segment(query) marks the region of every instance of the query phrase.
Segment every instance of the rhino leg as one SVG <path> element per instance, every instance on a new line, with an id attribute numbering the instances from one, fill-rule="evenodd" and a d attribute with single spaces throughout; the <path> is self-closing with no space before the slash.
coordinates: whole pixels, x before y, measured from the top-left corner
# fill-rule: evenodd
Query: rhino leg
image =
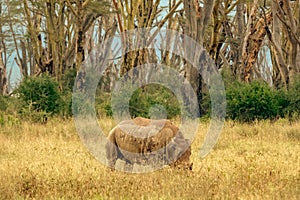
<path id="1" fill-rule="evenodd" d="M 114 129 L 109 133 L 108 140 L 108 141 L 105 147 L 106 149 L 106 157 L 108 161 L 108 165 L 110 168 L 114 168 L 116 163 L 116 161 L 118 158 L 119 151 L 117 145 L 116 146 L 116 141 L 115 136 Z"/>

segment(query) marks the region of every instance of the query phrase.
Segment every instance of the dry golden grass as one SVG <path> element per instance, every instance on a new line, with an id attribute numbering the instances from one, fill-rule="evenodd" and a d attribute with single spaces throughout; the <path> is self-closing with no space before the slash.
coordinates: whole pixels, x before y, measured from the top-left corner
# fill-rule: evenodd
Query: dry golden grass
<path id="1" fill-rule="evenodd" d="M 298 199 L 300 195 L 300 143 L 300 123 L 290 124 L 283 120 L 275 123 L 263 122 L 250 125 L 243 125 L 226 122 L 223 132 L 215 149 L 204 159 L 200 159 L 198 153 L 209 124 L 202 123 L 192 147 L 192 160 L 194 164 L 193 172 L 181 171 L 168 168 L 148 174 L 127 174 L 120 172 L 112 172 L 105 167 L 92 157 L 82 144 L 77 135 L 73 120 L 65 121 L 55 119 L 44 125 L 30 124 L 25 122 L 15 125 L 0 126 L 0 199 L 120 199 Z M 107 119 L 99 122 L 107 133 L 116 124 L 111 120 Z"/>

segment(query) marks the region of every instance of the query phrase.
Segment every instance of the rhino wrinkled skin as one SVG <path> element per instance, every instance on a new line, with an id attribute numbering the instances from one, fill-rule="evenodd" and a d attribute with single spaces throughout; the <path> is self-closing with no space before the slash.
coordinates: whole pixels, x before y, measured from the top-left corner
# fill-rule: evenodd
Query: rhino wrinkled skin
<path id="1" fill-rule="evenodd" d="M 152 120 L 140 117 L 130 120 L 120 122 L 116 127 L 111 130 L 108 136 L 108 141 L 106 145 L 106 155 L 108 162 L 108 166 L 113 169 L 114 169 L 117 160 L 119 159 L 126 162 L 126 165 L 132 166 L 134 165 L 151 166 L 158 169 L 168 164 L 169 165 L 175 167 L 187 169 L 192 169 L 192 165 L 190 162 L 191 149 L 189 140 L 185 139 L 181 131 L 168 120 L 163 119 L 161 120 Z"/>

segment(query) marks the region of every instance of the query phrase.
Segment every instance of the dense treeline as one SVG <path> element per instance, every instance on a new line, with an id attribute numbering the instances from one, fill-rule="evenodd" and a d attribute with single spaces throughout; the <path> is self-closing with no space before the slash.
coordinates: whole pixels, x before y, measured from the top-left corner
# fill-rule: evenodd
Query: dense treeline
<path id="1" fill-rule="evenodd" d="M 0 80 L 1 110 L 7 112 L 1 115 L 3 121 L 7 113 L 20 115 L 26 118 L 32 118 L 38 121 L 44 121 L 52 115 L 71 116 L 71 106 L 72 94 L 75 76 L 80 77 L 75 84 L 77 88 L 84 88 L 87 82 L 84 69 L 81 65 L 92 51 L 105 44 L 115 59 L 105 70 L 97 88 L 96 109 L 99 115 L 111 116 L 111 93 L 117 80 L 132 69 L 148 62 L 170 66 L 183 75 L 197 93 L 202 116 L 208 114 L 210 109 L 210 100 L 206 85 L 201 78 L 201 74 L 186 60 L 165 50 L 155 51 L 150 48 L 127 52 L 120 56 L 116 52 L 129 49 L 140 44 L 149 43 L 148 39 L 153 37 L 153 30 L 144 38 L 125 37 L 123 33 L 134 28 L 166 28 L 175 30 L 188 36 L 204 47 L 208 55 L 213 59 L 215 66 L 209 66 L 214 70 L 222 72 L 227 91 L 227 116 L 232 119 L 243 121 L 252 121 L 256 119 L 275 119 L 281 117 L 297 118 L 299 112 L 298 79 L 300 68 L 300 1 L 280 0 L 256 0 L 252 1 L 242 0 L 207 0 L 203 1 L 177 0 L 164 1 L 156 0 L 127 1 L 87 0 L 64 1 L 60 0 L 5 0 L 0 2 Z M 139 89 L 133 94 L 129 107 L 131 114 L 149 117 L 149 111 L 154 105 L 161 104 L 168 112 L 167 117 L 174 117 L 180 114 L 175 94 L 165 88 L 153 85 Z M 23 79 L 18 88 L 13 88 L 11 84 L 16 82 L 13 68 L 18 68 Z M 121 42 L 119 49 L 114 49 L 108 39 L 117 35 Z M 164 47 L 172 49 L 174 37 L 170 36 L 161 40 Z M 179 40 L 175 42 L 185 52 L 183 41 Z"/>
<path id="2" fill-rule="evenodd" d="M 254 81 L 249 84 L 236 81 L 226 85 L 227 107 L 227 119 L 243 122 L 252 122 L 258 120 L 276 120 L 280 118 L 287 118 L 292 121 L 299 119 L 300 101 L 300 77 L 297 77 L 288 91 L 283 89 L 277 90 L 262 81 Z M 15 92 L 16 97 L 10 97 L 0 96 L 0 124 L 11 123 L 15 123 L 21 120 L 29 120 L 33 122 L 46 122 L 49 117 L 58 116 L 64 118 L 72 117 L 72 89 L 73 85 L 69 84 L 70 87 L 62 92 L 59 91 L 57 81 L 49 76 L 42 76 L 40 77 L 29 77 L 23 80 L 19 87 Z M 181 115 L 181 107 L 174 94 L 169 90 L 159 85 L 152 85 L 136 90 L 131 97 L 129 104 L 129 111 L 132 116 L 136 116 L 151 117 L 154 111 L 156 117 L 163 116 L 169 118 L 175 118 Z M 113 117 L 112 107 L 111 94 L 102 92 L 99 84 L 95 101 L 95 110 L 98 117 Z M 204 93 L 204 98 L 200 105 L 205 112 L 202 117 L 209 117 L 210 111 L 210 94 Z M 164 107 L 166 113 L 158 113 L 162 111 L 157 105 Z M 112 102 L 118 104 L 119 102 Z"/>

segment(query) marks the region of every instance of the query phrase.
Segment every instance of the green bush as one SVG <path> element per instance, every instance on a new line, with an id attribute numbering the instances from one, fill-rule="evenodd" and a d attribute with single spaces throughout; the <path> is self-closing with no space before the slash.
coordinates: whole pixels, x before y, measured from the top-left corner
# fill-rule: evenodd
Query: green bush
<path id="1" fill-rule="evenodd" d="M 150 118 L 151 114 L 155 114 L 159 115 L 166 114 L 166 118 L 173 118 L 180 115 L 181 109 L 178 101 L 175 95 L 168 89 L 164 87 L 157 84 L 151 84 L 146 86 L 135 91 L 132 96 L 129 103 L 129 109 L 131 116 L 135 117 L 140 116 Z"/>
<path id="2" fill-rule="evenodd" d="M 8 102 L 7 97 L 3 96 L 0 95 L 0 111 L 6 111 L 8 107 Z"/>
<path id="3" fill-rule="evenodd" d="M 284 114 L 285 99 L 285 95 L 281 94 L 275 90 L 271 89 L 267 84 L 260 82 L 256 81 L 249 84 L 236 82 L 227 88 L 227 116 L 233 120 L 237 120 L 241 122 L 250 122 L 255 120 L 270 119 L 274 119 L 279 116 Z"/>
<path id="4" fill-rule="evenodd" d="M 296 76 L 294 80 L 292 84 L 291 84 L 287 93 L 287 97 L 286 99 L 288 102 L 288 106 L 286 106 L 285 112 L 287 117 L 292 120 L 295 120 L 300 118 L 300 76 Z"/>
<path id="5" fill-rule="evenodd" d="M 255 120 L 272 119 L 287 117 L 294 120 L 300 118 L 300 77 L 297 77 L 289 87 L 289 90 L 281 89 L 277 90 L 273 89 L 266 84 L 262 82 L 255 81 L 249 84 L 236 82 L 230 83 L 230 80 L 226 83 L 227 117 L 241 122 L 251 122 Z M 43 122 L 55 114 L 63 117 L 72 115 L 72 96 L 73 88 L 76 72 L 71 70 L 62 77 L 62 83 L 63 89 L 60 93 L 58 84 L 54 79 L 48 76 L 34 77 L 30 77 L 23 80 L 18 88 L 14 93 L 14 97 L 6 97 L 0 96 L 0 112 L 2 112 L 0 119 L 0 124 L 7 120 L 2 116 L 16 116 L 16 109 L 23 117 L 36 122 Z M 116 110 L 126 112 L 128 109 L 132 117 L 141 116 L 149 118 L 152 114 L 165 113 L 167 118 L 173 118 L 181 115 L 181 107 L 175 95 L 168 89 L 157 84 L 151 84 L 135 90 L 129 98 L 130 100 L 128 105 L 121 104 L 125 97 L 129 95 L 126 88 L 122 90 L 117 99 L 111 102 L 112 98 L 110 93 L 104 92 L 100 81 L 96 91 L 96 95 L 87 98 L 93 100 L 95 97 L 95 106 L 91 101 L 85 102 L 83 96 L 74 94 L 75 99 L 74 103 L 75 107 L 74 112 L 81 112 L 84 107 L 86 112 L 91 113 L 96 110 L 98 116 L 113 117 L 112 104 L 116 106 Z M 201 110 L 209 115 L 211 107 L 210 96 L 211 94 L 205 89 L 202 95 Z M 94 76 L 86 80 L 87 84 L 93 86 L 86 89 L 92 93 L 95 89 L 96 80 Z M 216 89 L 210 92 L 221 92 Z M 133 88 L 128 88 L 130 92 Z"/>
<path id="6" fill-rule="evenodd" d="M 96 95 L 95 102 L 96 106 L 97 114 L 99 117 L 112 117 L 113 115 L 111 103 L 111 94 L 103 91 L 98 90 L 98 94 Z"/>
<path id="7" fill-rule="evenodd" d="M 20 84 L 18 88 L 15 92 L 21 101 L 21 105 L 20 106 L 19 111 L 24 117 L 28 117 L 36 121 L 44 121 L 50 116 L 59 112 L 60 110 L 61 97 L 60 94 L 58 84 L 55 80 L 50 77 L 45 75 L 40 77 L 33 77 L 25 78 Z"/>
<path id="8" fill-rule="evenodd" d="M 59 101 L 59 112 L 58 114 L 62 117 L 67 118 L 71 116 L 72 116 L 72 92 L 70 91 L 63 91 L 60 96 L 61 96 L 60 100 Z"/>
<path id="9" fill-rule="evenodd" d="M 72 93 L 73 91 L 74 84 L 76 77 L 76 73 L 77 75 L 76 69 L 68 69 L 62 76 L 62 88 L 64 93 L 68 93 L 66 92 Z"/>
<path id="10" fill-rule="evenodd" d="M 115 109 L 121 114 L 126 112 L 129 110 L 131 117 L 135 117 L 140 116 L 148 118 L 153 117 L 153 113 L 158 118 L 164 114 L 166 118 L 173 118 L 177 116 L 181 115 L 181 108 L 179 103 L 176 97 L 173 92 L 166 88 L 157 84 L 149 84 L 134 91 L 130 97 L 129 104 L 125 105 L 121 103 L 124 99 L 128 98 L 129 92 L 125 89 L 121 90 L 123 92 L 118 94 L 118 98 L 114 99 L 111 103 L 115 105 Z M 107 101 L 103 107 L 106 113 L 112 114 L 112 110 Z"/>
<path id="11" fill-rule="evenodd" d="M 4 112 L 0 111 L 0 124 L 1 126 L 8 125 L 16 125 L 20 124 L 20 123 L 19 119 L 15 116 Z"/>
<path id="12" fill-rule="evenodd" d="M 277 116 L 277 117 L 284 118 L 287 116 L 287 111 L 290 105 L 290 102 L 288 98 L 288 92 L 284 89 L 281 89 L 277 90 L 272 90 L 274 93 L 274 99 L 273 101 L 276 108 Z"/>

